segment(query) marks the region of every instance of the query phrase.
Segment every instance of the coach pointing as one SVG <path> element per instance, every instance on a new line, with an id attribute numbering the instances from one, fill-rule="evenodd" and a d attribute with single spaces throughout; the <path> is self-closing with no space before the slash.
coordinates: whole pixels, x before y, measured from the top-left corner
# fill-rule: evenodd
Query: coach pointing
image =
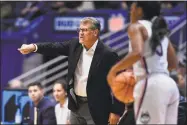
<path id="1" fill-rule="evenodd" d="M 72 111 L 70 117 L 70 123 L 73 124 L 104 124 L 104 125 L 108 124 L 108 120 L 112 124 L 116 124 L 119 119 L 119 114 L 122 113 L 124 108 L 122 103 L 118 102 L 111 94 L 110 88 L 107 83 L 106 77 L 111 67 L 117 62 L 118 58 L 117 54 L 108 47 L 103 44 L 99 39 L 100 28 L 100 24 L 98 20 L 92 17 L 86 17 L 81 20 L 80 25 L 78 31 L 79 35 L 79 39 L 74 39 L 60 43 L 43 43 L 31 44 L 27 45 L 25 44 L 21 46 L 18 50 L 23 54 L 27 54 L 33 52 L 37 52 L 46 55 L 63 55 L 68 56 L 68 64 L 69 62 L 68 71 L 68 84 L 69 82 L 68 91 L 68 97 L 69 99 L 68 108 Z"/>

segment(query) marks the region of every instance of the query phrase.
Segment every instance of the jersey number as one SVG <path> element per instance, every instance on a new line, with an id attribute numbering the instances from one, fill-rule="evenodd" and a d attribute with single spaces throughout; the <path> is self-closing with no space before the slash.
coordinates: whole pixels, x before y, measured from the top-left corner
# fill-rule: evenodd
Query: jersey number
<path id="1" fill-rule="evenodd" d="M 162 56 L 163 55 L 163 51 L 162 46 L 160 43 L 158 47 L 157 45 L 156 51 L 155 51 L 158 56 Z"/>

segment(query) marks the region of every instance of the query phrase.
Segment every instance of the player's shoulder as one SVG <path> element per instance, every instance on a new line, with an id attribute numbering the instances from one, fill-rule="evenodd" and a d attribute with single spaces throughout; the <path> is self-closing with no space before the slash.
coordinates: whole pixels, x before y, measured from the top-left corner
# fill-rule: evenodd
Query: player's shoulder
<path id="1" fill-rule="evenodd" d="M 137 30 L 141 30 L 142 27 L 143 29 L 143 25 L 141 23 L 135 22 L 136 23 L 131 23 L 128 28 L 128 32 Z"/>
<path id="2" fill-rule="evenodd" d="M 147 34 L 147 30 L 143 24 L 138 22 L 135 23 L 133 23 L 129 25 L 128 30 L 128 35 L 129 37 L 134 35 L 138 33 L 142 33 L 146 40 L 148 36 Z"/>

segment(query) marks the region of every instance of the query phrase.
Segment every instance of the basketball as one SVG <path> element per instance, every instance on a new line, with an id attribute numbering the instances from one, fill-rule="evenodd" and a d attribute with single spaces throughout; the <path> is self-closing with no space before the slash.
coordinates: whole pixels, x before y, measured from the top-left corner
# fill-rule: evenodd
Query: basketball
<path id="1" fill-rule="evenodd" d="M 112 91 L 115 97 L 120 101 L 126 104 L 129 103 L 133 102 L 134 100 L 133 95 L 133 91 L 136 80 L 135 82 L 135 78 L 132 71 L 126 71 L 124 72 L 123 72 L 117 75 L 115 79 L 115 83 L 111 86 Z"/>

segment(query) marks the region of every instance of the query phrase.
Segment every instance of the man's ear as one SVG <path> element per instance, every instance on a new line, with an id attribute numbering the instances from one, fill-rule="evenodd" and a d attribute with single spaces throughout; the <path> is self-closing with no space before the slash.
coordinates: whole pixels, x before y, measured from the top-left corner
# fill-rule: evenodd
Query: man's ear
<path id="1" fill-rule="evenodd" d="M 99 32 L 98 30 L 95 30 L 94 33 L 95 36 L 97 36 Z"/>

